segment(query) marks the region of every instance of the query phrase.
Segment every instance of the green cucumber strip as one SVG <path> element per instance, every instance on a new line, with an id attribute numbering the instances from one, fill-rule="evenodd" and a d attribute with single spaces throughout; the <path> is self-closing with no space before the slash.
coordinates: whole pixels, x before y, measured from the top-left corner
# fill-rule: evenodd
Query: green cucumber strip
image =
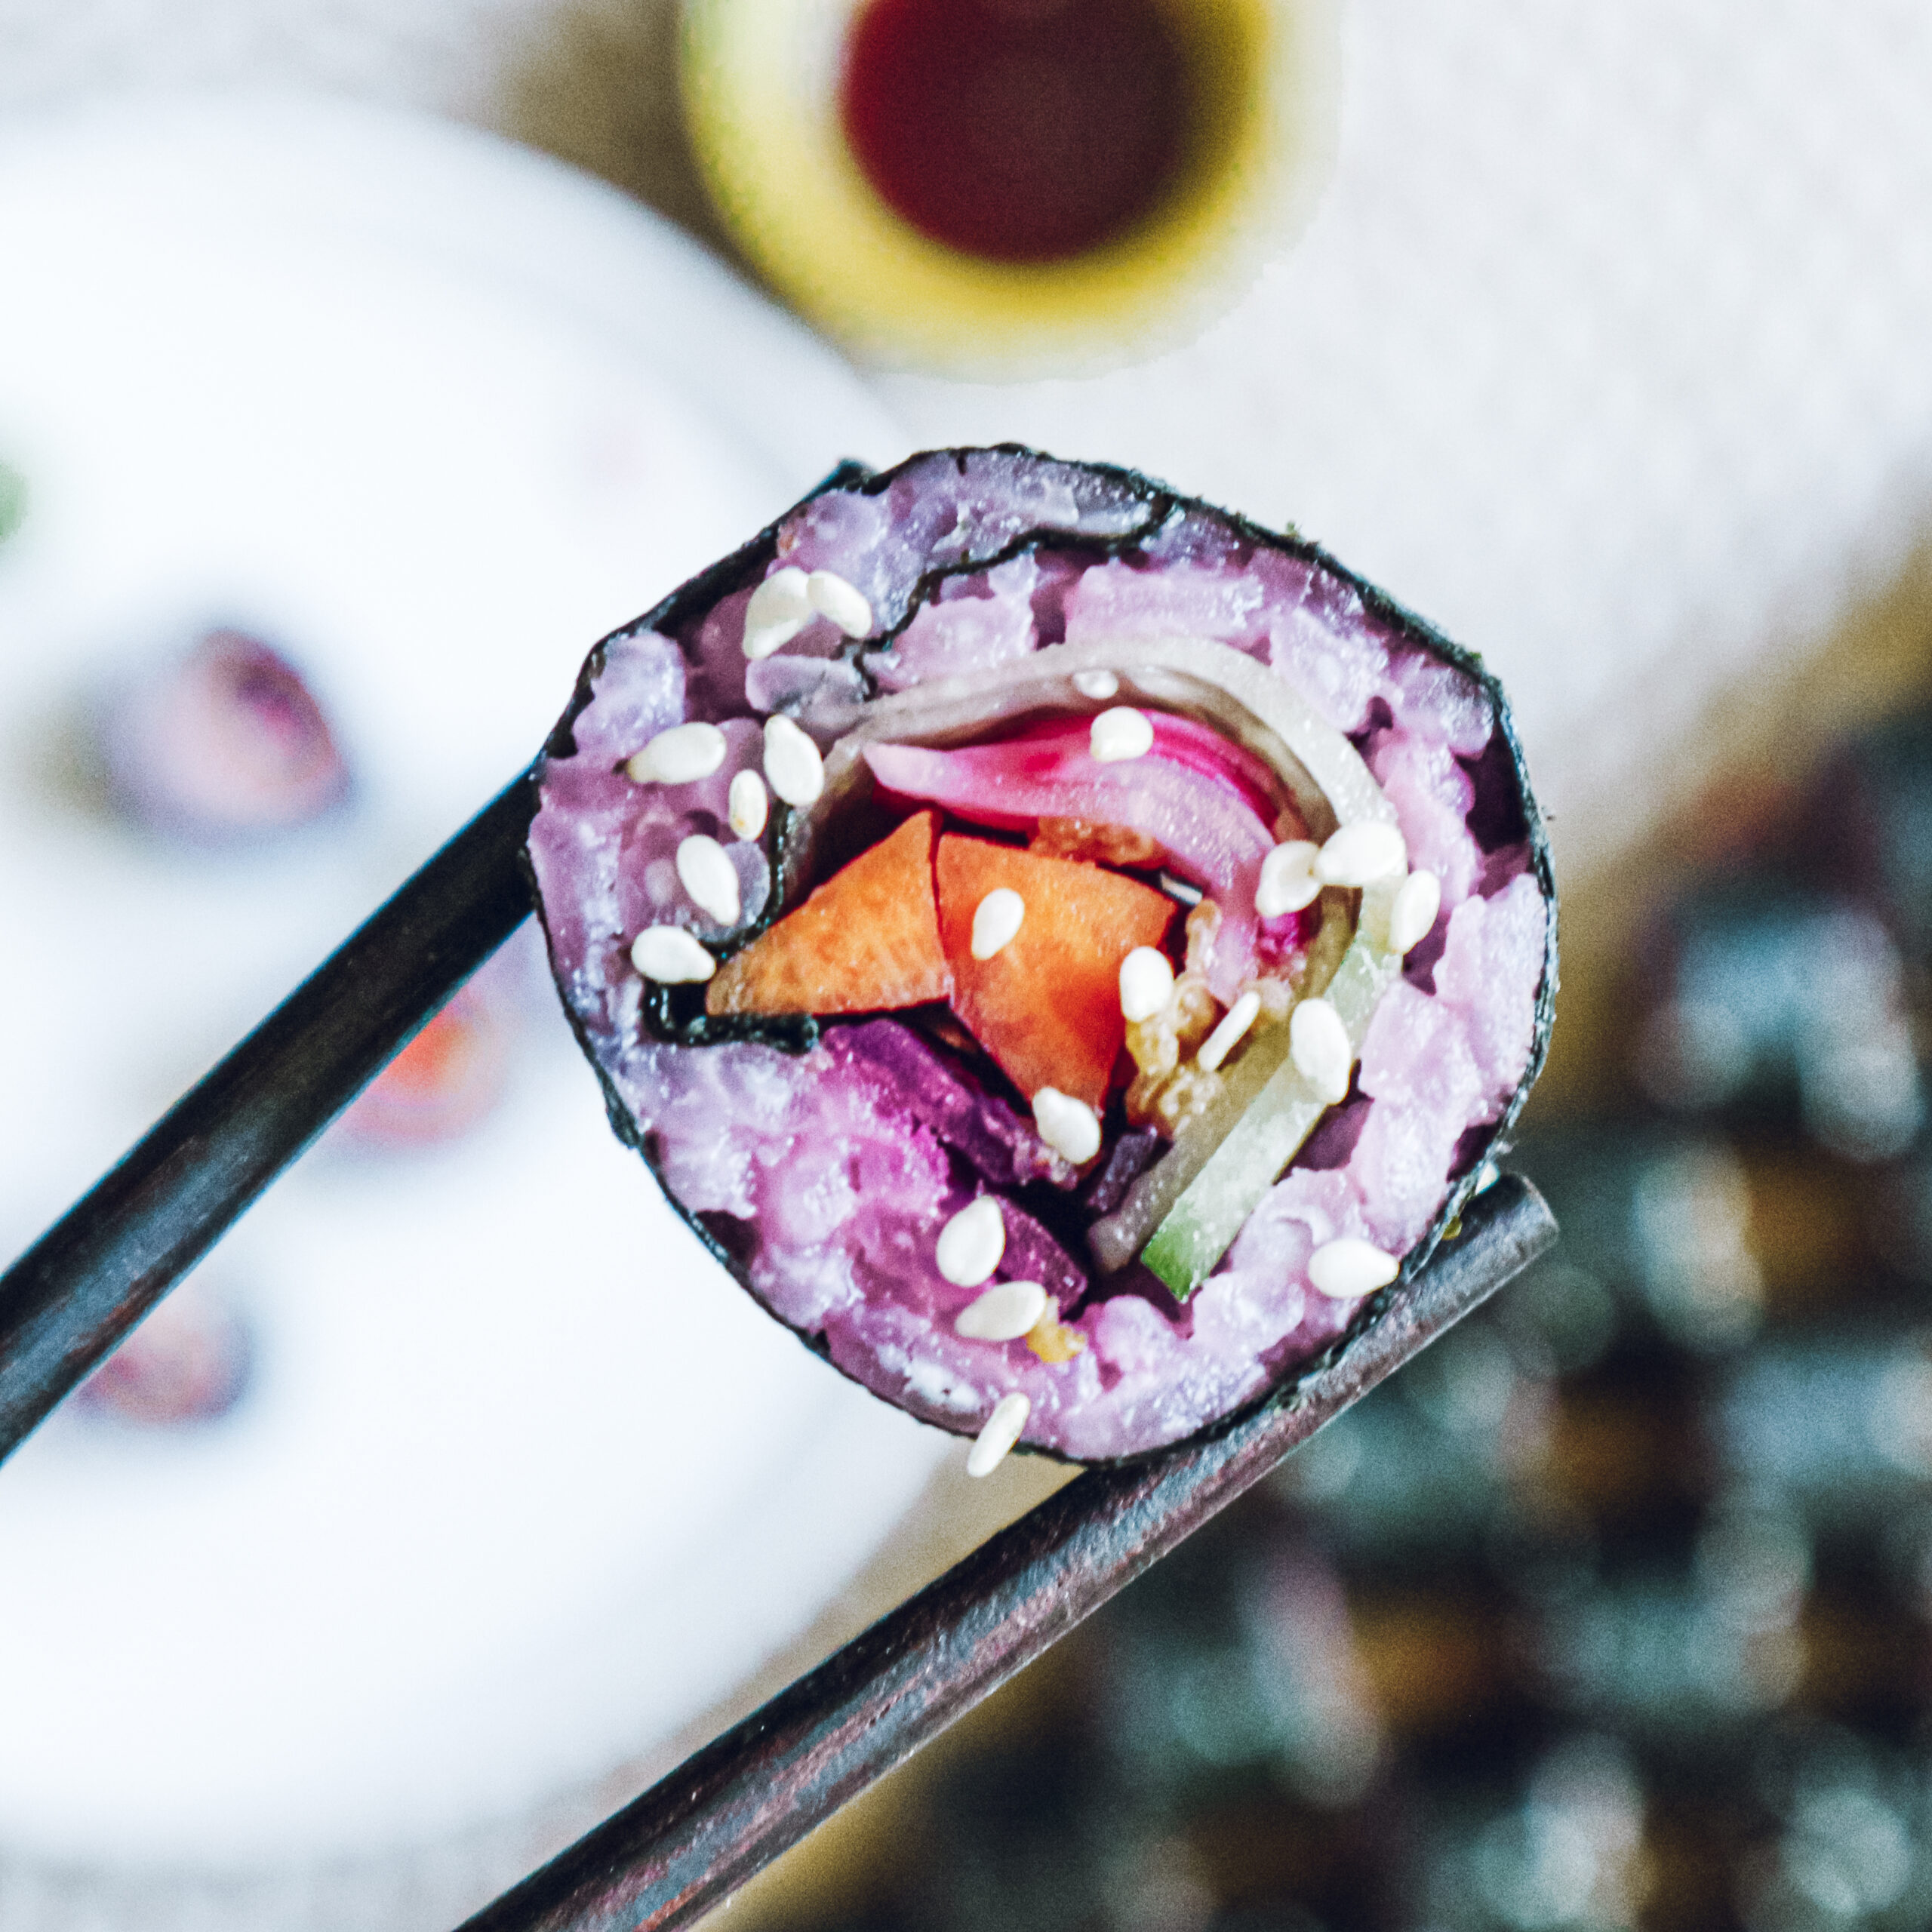
<path id="1" fill-rule="evenodd" d="M 1316 1126 L 1327 1107 L 1292 1063 L 1284 1058 L 1239 1121 L 1181 1194 L 1143 1251 L 1142 1259 L 1178 1299 L 1186 1300 L 1204 1281 Z M 1386 949 L 1388 913 L 1395 888 L 1384 886 L 1365 891 L 1360 927 L 1325 995 L 1336 1007 L 1358 1057 L 1375 1008 L 1401 971 L 1401 957 Z"/>
<path id="2" fill-rule="evenodd" d="M 1252 1211 L 1306 1140 L 1326 1109 L 1291 1063 L 1284 1063 L 1234 1133 L 1226 1140 L 1182 1195 L 1143 1252 L 1142 1259 L 1178 1299 L 1185 1300 L 1208 1278 Z"/>
<path id="3" fill-rule="evenodd" d="M 1223 1090 L 1207 1110 L 1186 1122 L 1164 1155 L 1136 1180 L 1115 1211 L 1097 1220 L 1088 1230 L 1089 1246 L 1104 1272 L 1112 1272 L 1134 1260 L 1185 1190 L 1238 1124 L 1289 1052 L 1289 1035 L 1285 1024 L 1256 1029 L 1225 1070 Z M 1324 994 L 1355 937 L 1344 892 L 1330 888 L 1322 896 L 1323 922 L 1309 955 L 1301 997 Z"/>
<path id="4" fill-rule="evenodd" d="M 1088 1231 L 1088 1243 L 1103 1272 L 1112 1272 L 1133 1261 L 1191 1180 L 1241 1122 L 1278 1069 L 1286 1063 L 1289 1048 L 1288 1029 L 1284 1023 L 1255 1031 L 1226 1071 L 1224 1088 L 1206 1110 L 1186 1121 L 1162 1158 L 1139 1179 L 1120 1210 L 1095 1222 Z"/>

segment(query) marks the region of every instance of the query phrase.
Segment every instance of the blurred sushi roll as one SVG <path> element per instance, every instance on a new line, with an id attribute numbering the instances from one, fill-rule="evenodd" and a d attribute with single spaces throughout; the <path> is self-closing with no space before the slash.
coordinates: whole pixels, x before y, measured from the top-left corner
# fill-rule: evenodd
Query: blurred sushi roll
<path id="1" fill-rule="evenodd" d="M 82 1386 L 74 1398 L 77 1412 L 125 1426 L 148 1429 L 202 1425 L 217 1421 L 234 1408 L 245 1392 L 253 1365 L 254 1349 L 248 1324 L 228 1297 L 195 1277 L 165 1300 Z"/>
<path id="2" fill-rule="evenodd" d="M 1734 1477 L 1789 1498 L 1792 1506 L 1822 1526 L 1841 1531 L 1854 1522 L 1883 1522 L 1921 1495 L 1932 1472 L 1932 1355 L 1923 1333 L 1901 1336 L 1865 1321 L 1847 1334 L 1845 1324 L 1788 1333 L 1734 1366 L 1716 1392 L 1712 1432 Z"/>
<path id="3" fill-rule="evenodd" d="M 352 791 L 349 770 L 321 705 L 294 665 L 268 645 L 240 631 L 223 629 L 208 632 L 185 654 L 139 678 L 105 712 L 99 743 L 112 794 L 123 809 L 143 823 L 173 836 L 208 843 L 238 843 L 270 838 L 306 826 L 343 807 Z"/>
<path id="4" fill-rule="evenodd" d="M 1932 957 L 1932 714 L 1920 712 L 1891 720 L 1861 735 L 1841 752 L 1813 792 L 1814 798 L 1830 800 L 1829 808 L 1807 814 L 1809 856 L 1823 869 L 1829 869 L 1881 914 L 1910 962 L 1920 965 Z"/>
<path id="5" fill-rule="evenodd" d="M 1755 1233 L 1751 1178 L 1740 1153 L 1724 1140 L 1666 1124 L 1592 1124 L 1526 1136 L 1520 1163 L 1550 1201 L 1565 1237 L 1558 1258 L 1546 1266 L 1558 1292 L 1548 1303 L 1532 1288 L 1521 1313 L 1540 1310 L 1558 1358 L 1573 1348 L 1601 1353 L 1620 1322 L 1614 1303 L 1641 1314 L 1673 1343 L 1702 1354 L 1733 1349 L 1752 1337 L 1762 1318 L 1765 1283 Z"/>
<path id="6" fill-rule="evenodd" d="M 1546 1384 L 1518 1371 L 1494 1324 L 1481 1320 L 1462 1324 L 1386 1390 L 1377 1391 L 1323 1429 L 1284 1465 L 1275 1484 L 1278 1494 L 1324 1515 L 1324 1533 L 1332 1546 L 1373 1561 L 1447 1551 L 1480 1538 L 1507 1507 L 1514 1483 L 1540 1457 L 1549 1399 Z"/>
<path id="7" fill-rule="evenodd" d="M 1772 873 L 1754 872 L 1707 884 L 1681 899 L 1666 917 L 1654 953 L 1660 996 L 1642 1024 L 1639 1074 L 1652 1098 L 1677 1112 L 1798 1119 L 1816 1140 L 1850 1159 L 1889 1159 L 1911 1146 L 1924 1120 L 1924 1098 L 1906 998 L 1903 961 L 1890 931 L 1870 906 L 1842 896 L 1797 891 Z"/>
<path id="8" fill-rule="evenodd" d="M 1357 1650 L 1343 1579 L 1321 1548 L 1289 1518 L 1264 1516 L 1244 1522 L 1239 1543 L 1225 1537 L 1159 1577 L 1160 1583 L 1123 1598 L 1099 1665 L 1098 1720 L 1106 1750 L 1126 1790 L 1170 1814 L 1234 1787 L 1281 1785 L 1325 1807 L 1358 1800 L 1375 1771 L 1383 1743 L 1374 1693 Z"/>
<path id="9" fill-rule="evenodd" d="M 1607 1580 L 1586 1596 L 1547 1607 L 1534 1640 L 1558 1706 L 1640 1737 L 1695 1740 L 1780 1705 L 1795 1690 L 1804 1656 L 1794 1631 L 1809 1574 L 1809 1549 L 1799 1535 L 1773 1543 L 1774 1531 L 1764 1532 L 1763 1570 L 1742 1580 L 1700 1564 L 1673 1573 L 1653 1563 Z"/>
<path id="10" fill-rule="evenodd" d="M 1640 1923 L 1639 1909 L 1654 1887 L 1645 1837 L 1647 1794 L 1641 1767 L 1617 1740 L 1583 1731 L 1562 1740 L 1534 1764 L 1518 1800 L 1500 1805 L 1462 1779 L 1426 1794 L 1418 1807 L 1426 1819 L 1418 1869 L 1410 1878 L 1417 1908 L 1409 1923 L 1460 1928 L 1604 1927 Z"/>
<path id="11" fill-rule="evenodd" d="M 514 1014 L 499 987 L 473 981 L 457 992 L 352 1104 L 333 1131 L 339 1143 L 364 1149 L 392 1151 L 440 1146 L 470 1131 L 491 1112 L 504 1090 L 513 1041 Z"/>
<path id="12" fill-rule="evenodd" d="M 975 1474 L 1020 1444 L 1084 1460 L 1133 1454 L 1183 1438 L 1252 1402 L 1374 1311 L 1454 1221 L 1541 1063 L 1555 991 L 1554 894 L 1540 823 L 1500 691 L 1481 666 L 1306 541 L 1272 534 L 1134 475 L 1006 448 L 926 454 L 878 475 L 845 469 L 775 525 L 598 648 L 547 752 L 529 849 L 556 980 L 621 1135 L 643 1152 L 674 1202 L 758 1299 L 851 1377 L 921 1418 L 973 1438 Z"/>
<path id="13" fill-rule="evenodd" d="M 1932 1924 L 1932 1853 L 1927 1844 L 1922 1746 L 1815 1723 L 1781 1735 L 1760 1752 L 1754 1780 L 1761 1804 L 1769 1796 L 1776 1808 L 1776 1835 L 1765 1835 L 1740 1870 L 1738 1901 L 1743 1922 L 1749 1926 L 1783 1927 L 1829 1923 L 1882 1927 Z"/>

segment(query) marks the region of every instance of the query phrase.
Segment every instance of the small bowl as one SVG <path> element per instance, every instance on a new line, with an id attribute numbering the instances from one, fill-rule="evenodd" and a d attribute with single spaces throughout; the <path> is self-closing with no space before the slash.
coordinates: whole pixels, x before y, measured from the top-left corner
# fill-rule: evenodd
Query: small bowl
<path id="1" fill-rule="evenodd" d="M 1340 67 L 1338 0 L 686 0 L 680 54 L 685 109 L 700 168 L 734 240 L 777 292 L 814 323 L 877 364 L 986 378 L 1075 372 L 1130 359 L 1192 334 L 1239 297 L 1263 261 L 1285 251 L 1308 223 L 1331 171 L 1337 142 Z M 961 180 L 987 183 L 984 205 L 958 192 Z"/>

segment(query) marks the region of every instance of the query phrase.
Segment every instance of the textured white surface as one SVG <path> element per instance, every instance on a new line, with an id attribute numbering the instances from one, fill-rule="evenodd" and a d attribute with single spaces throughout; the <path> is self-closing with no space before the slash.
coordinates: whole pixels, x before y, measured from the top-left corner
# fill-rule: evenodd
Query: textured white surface
<path id="1" fill-rule="evenodd" d="M 1695 722 L 1728 685 L 1819 646 L 1855 600 L 1886 583 L 1932 515 L 1932 13 L 1912 0 L 1787 0 L 1782 5 L 1635 0 L 1617 7 L 1358 0 L 1350 10 L 1343 151 L 1328 202 L 1303 245 L 1199 343 L 1152 364 L 1089 380 L 1002 389 L 894 377 L 882 389 L 920 441 L 1023 437 L 1056 449 L 1129 461 L 1270 522 L 1291 521 L 1491 661 L 1509 683 L 1563 857 L 1574 862 L 1613 850 L 1696 755 Z"/>

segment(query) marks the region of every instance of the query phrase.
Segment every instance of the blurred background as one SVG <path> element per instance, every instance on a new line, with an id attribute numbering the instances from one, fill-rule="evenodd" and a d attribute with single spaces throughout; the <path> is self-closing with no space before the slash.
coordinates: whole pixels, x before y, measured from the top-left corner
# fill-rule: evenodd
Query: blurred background
<path id="1" fill-rule="evenodd" d="M 730 1909 L 736 1923 L 795 1932 L 1922 1927 L 1932 1913 L 1932 1162 L 1924 1084 L 1932 915 L 1932 23 L 1912 0 L 1427 7 L 1414 0 L 0 0 L 0 1246 L 17 1251 L 260 1012 L 528 757 L 595 639 L 777 513 L 839 458 L 1006 438 L 1123 463 L 1314 537 L 1489 660 L 1512 688 L 1566 893 L 1556 1053 L 1515 1152 L 1563 1221 L 1561 1248 L 947 1737 L 785 1859 Z M 448 1927 L 1064 1477 L 1032 1462 L 968 1485 L 951 1444 L 860 1397 L 719 1284 L 608 1134 L 531 946 L 510 947 L 0 1478 L 0 1928 Z"/>

